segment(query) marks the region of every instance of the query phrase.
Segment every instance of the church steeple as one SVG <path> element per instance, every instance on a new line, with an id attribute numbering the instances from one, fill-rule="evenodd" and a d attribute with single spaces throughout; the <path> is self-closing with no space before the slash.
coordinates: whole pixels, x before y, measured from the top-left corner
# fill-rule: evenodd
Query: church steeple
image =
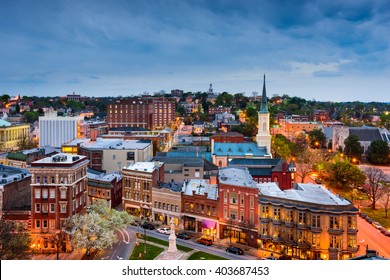
<path id="1" fill-rule="evenodd" d="M 267 98 L 266 93 L 265 79 L 265 75 L 264 73 L 263 89 L 261 103 L 260 112 L 268 112 Z"/>

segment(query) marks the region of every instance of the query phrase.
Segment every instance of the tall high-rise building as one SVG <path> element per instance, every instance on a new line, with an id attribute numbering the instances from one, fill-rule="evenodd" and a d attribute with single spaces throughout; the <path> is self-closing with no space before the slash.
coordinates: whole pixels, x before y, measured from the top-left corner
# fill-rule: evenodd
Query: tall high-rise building
<path id="1" fill-rule="evenodd" d="M 58 116 L 56 111 L 49 111 L 45 113 L 45 116 L 39 117 L 39 146 L 50 146 L 59 148 L 63 144 L 81 136 L 81 125 L 84 118 L 79 116 L 73 117 L 68 116 L 64 117 L 62 116 Z"/>
<path id="2" fill-rule="evenodd" d="M 170 101 L 166 98 L 162 97 L 135 97 L 133 98 L 119 100 L 113 104 L 109 104 L 107 110 L 107 121 L 109 128 L 124 127 L 134 127 L 145 128 L 150 130 L 154 129 L 165 128 L 170 122 L 174 121 L 175 115 L 175 105 L 174 101 Z"/>

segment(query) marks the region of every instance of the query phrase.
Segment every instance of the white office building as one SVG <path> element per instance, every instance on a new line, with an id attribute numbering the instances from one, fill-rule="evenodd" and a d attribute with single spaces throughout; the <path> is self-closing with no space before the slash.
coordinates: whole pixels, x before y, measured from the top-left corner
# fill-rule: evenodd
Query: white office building
<path id="1" fill-rule="evenodd" d="M 53 147 L 60 148 L 62 144 L 63 144 L 72 140 L 75 138 L 80 137 L 80 127 L 85 117 L 75 116 L 77 117 L 66 117 L 58 116 L 56 111 L 47 111 L 43 117 L 39 117 L 39 146 L 44 146 L 48 145 Z"/>

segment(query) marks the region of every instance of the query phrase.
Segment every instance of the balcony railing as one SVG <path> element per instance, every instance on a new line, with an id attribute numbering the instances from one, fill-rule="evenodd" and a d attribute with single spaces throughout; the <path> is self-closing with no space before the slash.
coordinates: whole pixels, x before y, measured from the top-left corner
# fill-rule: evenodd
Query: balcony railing
<path id="1" fill-rule="evenodd" d="M 329 233 L 333 234 L 337 234 L 339 235 L 344 233 L 344 230 L 341 228 L 329 228 Z"/>

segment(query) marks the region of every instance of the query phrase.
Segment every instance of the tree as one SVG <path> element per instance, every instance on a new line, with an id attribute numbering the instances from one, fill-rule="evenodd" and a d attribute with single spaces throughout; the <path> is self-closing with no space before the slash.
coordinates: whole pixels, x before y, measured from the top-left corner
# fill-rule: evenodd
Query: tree
<path id="1" fill-rule="evenodd" d="M 58 261 L 59 259 L 59 255 L 60 251 L 65 249 L 66 247 L 66 233 L 62 230 L 58 232 L 52 232 L 50 238 L 49 237 L 49 242 L 55 246 L 56 250 L 56 255 Z"/>
<path id="2" fill-rule="evenodd" d="M 372 167 L 368 167 L 364 172 L 366 174 L 367 178 L 367 185 L 366 183 L 365 188 L 367 195 L 368 199 L 372 202 L 371 207 L 374 211 L 376 208 L 376 204 L 379 199 L 384 195 L 384 188 L 382 184 L 382 183 L 385 179 L 385 174 L 381 169 Z"/>
<path id="3" fill-rule="evenodd" d="M 324 167 L 319 171 L 319 176 L 322 181 L 331 187 L 335 187 L 340 189 L 345 188 L 363 186 L 366 176 L 357 166 L 352 164 L 347 160 L 340 158 L 336 158 L 334 161 L 324 162 L 322 166 Z"/>
<path id="4" fill-rule="evenodd" d="M 31 259 L 32 254 L 29 246 L 31 241 L 28 233 L 23 231 L 23 229 L 19 226 L 15 229 L 12 223 L 1 218 L 0 223 L 0 260 L 22 260 Z"/>
<path id="5" fill-rule="evenodd" d="M 71 217 L 67 220 L 66 227 L 71 233 L 71 243 L 74 249 L 86 249 L 88 255 L 93 252 L 100 251 L 112 246 L 117 240 L 114 230 L 124 228 L 133 221 L 133 217 L 124 211 L 120 212 L 110 208 L 105 200 L 96 200 L 93 205 L 90 206 L 88 213 L 84 215 L 78 214 Z"/>
<path id="6" fill-rule="evenodd" d="M 363 148 L 359 142 L 359 138 L 355 135 L 349 135 L 344 142 L 345 145 L 344 152 L 345 155 L 350 158 L 355 158 L 360 160 L 363 152 Z"/>
<path id="7" fill-rule="evenodd" d="M 296 157 L 297 175 L 297 176 L 301 178 L 301 183 L 304 183 L 305 178 L 312 172 L 316 170 L 317 166 L 322 160 L 322 155 L 321 151 L 317 150 L 310 150 L 307 146 L 306 148 L 298 153 Z"/>
<path id="8" fill-rule="evenodd" d="M 386 128 L 386 129 L 390 130 L 390 115 L 387 111 L 386 113 L 382 113 L 380 116 L 380 124 L 381 126 Z"/>
<path id="9" fill-rule="evenodd" d="M 32 123 L 38 120 L 38 113 L 33 111 L 28 111 L 23 113 L 23 118 L 26 123 Z"/>
<path id="10" fill-rule="evenodd" d="M 215 103 L 217 105 L 221 105 L 225 107 L 231 107 L 234 99 L 233 95 L 230 94 L 226 92 L 221 93 L 223 94 L 218 95 L 218 96 Z"/>
<path id="11" fill-rule="evenodd" d="M 17 145 L 19 150 L 23 150 L 35 148 L 38 145 L 34 141 L 27 136 L 24 136 L 23 138 L 18 141 Z"/>
<path id="12" fill-rule="evenodd" d="M 367 158 L 371 163 L 376 164 L 386 164 L 390 162 L 390 149 L 387 143 L 387 142 L 381 140 L 377 140 L 372 142 L 368 148 L 367 153 Z"/>
<path id="13" fill-rule="evenodd" d="M 388 211 L 390 207 L 390 185 L 387 181 L 386 183 L 383 183 L 384 188 L 383 191 L 383 204 L 385 212 L 385 218 L 388 218 Z"/>
<path id="14" fill-rule="evenodd" d="M 321 129 L 315 129 L 309 132 L 310 145 L 311 147 L 316 149 L 321 148 L 325 146 L 326 137 L 324 133 L 323 133 Z"/>
<path id="15" fill-rule="evenodd" d="M 271 147 L 272 151 L 272 154 L 274 158 L 282 158 L 287 160 L 291 158 L 292 156 L 292 144 L 290 140 L 283 135 L 281 134 L 275 134 L 277 135 L 272 135 L 272 143 Z"/>

